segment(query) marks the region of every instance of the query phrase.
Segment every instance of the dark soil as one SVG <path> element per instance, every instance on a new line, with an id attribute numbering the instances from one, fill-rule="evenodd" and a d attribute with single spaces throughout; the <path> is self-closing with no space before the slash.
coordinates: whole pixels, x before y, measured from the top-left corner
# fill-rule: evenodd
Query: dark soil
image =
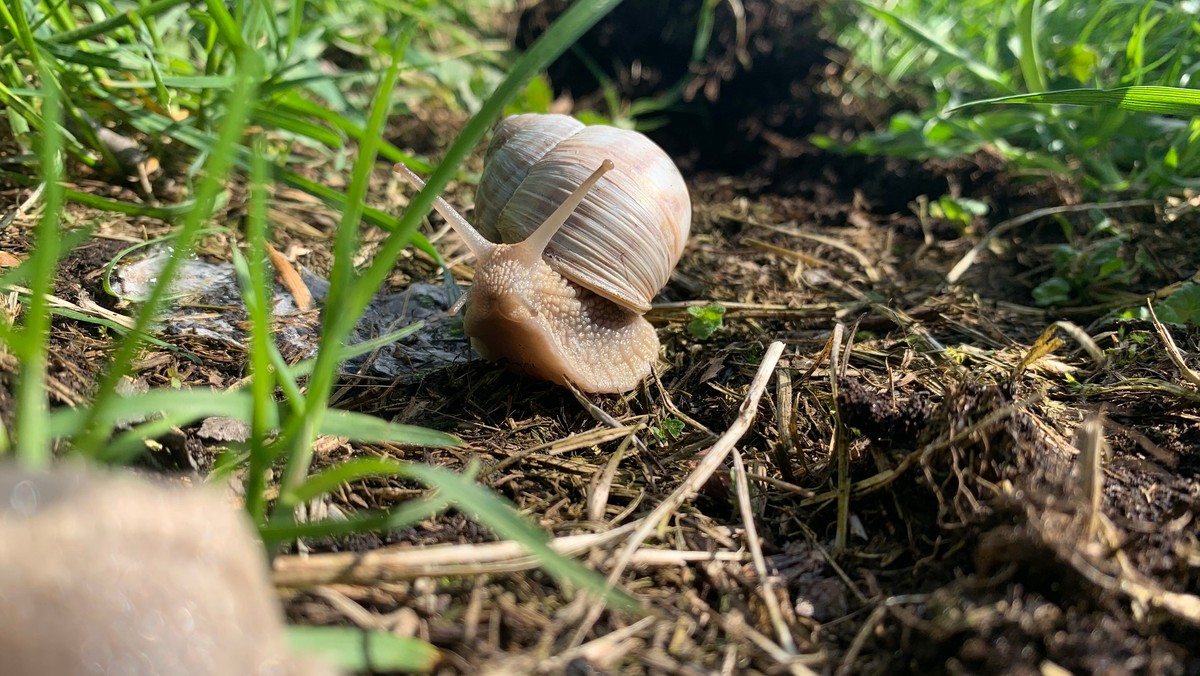
<path id="1" fill-rule="evenodd" d="M 729 472 L 719 474 L 660 527 L 646 547 L 676 556 L 641 562 L 625 573 L 620 584 L 644 602 L 649 620 L 605 610 L 591 626 L 577 597 L 540 571 L 443 573 L 290 584 L 287 609 L 294 622 L 362 623 L 361 610 L 384 627 L 424 637 L 445 650 L 444 673 L 694 674 L 841 673 L 1200 673 L 1200 390 L 1184 381 L 1152 324 L 1117 313 L 1142 301 L 1102 293 L 1075 308 L 1033 308 L 1029 291 L 1051 273 L 1044 263 L 1063 235 L 1051 217 L 1009 231 L 953 286 L 944 277 L 987 231 L 1011 216 L 1080 200 L 1071 185 L 1018 181 L 988 154 L 937 162 L 831 155 L 806 141 L 809 133 L 852 134 L 886 118 L 888 109 L 843 100 L 840 85 L 848 59 L 823 37 L 819 10 L 813 3 L 744 0 L 750 67 L 740 61 L 728 3 L 718 3 L 713 52 L 684 107 L 655 135 L 687 169 L 695 210 L 691 244 L 651 314 L 665 346 L 656 380 L 625 397 L 590 397 L 592 404 L 631 430 L 603 436 L 609 426 L 566 391 L 480 361 L 450 365 L 410 384 L 346 374 L 337 405 L 453 432 L 468 442 L 464 449 L 436 451 L 320 440 L 317 468 L 369 453 L 459 468 L 482 462 L 478 476 L 555 536 L 608 531 L 642 518 L 694 470 L 697 460 L 732 423 L 768 342 L 782 340 L 788 349 L 752 427 L 738 447 L 751 475 L 753 515 L 739 513 Z M 583 52 L 608 55 L 601 64 L 628 98 L 654 96 L 683 77 L 696 1 L 662 2 L 663 22 L 647 20 L 645 3 L 626 3 L 584 40 Z M 1163 210 L 1115 209 L 1107 213 L 1130 236 L 1129 257 L 1140 247 L 1160 264 L 1131 278 L 1122 291 L 1145 295 L 1194 274 L 1200 265 L 1194 214 L 1166 223 Z M 228 387 L 244 375 L 244 352 L 222 341 L 175 338 L 199 363 L 166 351 L 148 351 L 136 376 L 147 384 Z M 84 402 L 106 349 L 107 334 L 93 324 L 55 320 L 52 402 Z M 328 270 L 331 214 L 301 195 L 279 191 L 274 245 L 309 270 Z M 453 511 L 399 532 L 309 544 L 313 551 L 404 551 L 404 547 L 491 541 L 489 533 Z M 74 303 L 87 296 L 121 311 L 102 290 L 98 272 L 124 243 L 96 239 L 64 263 L 56 292 Z M 319 508 L 389 508 L 422 494 L 418 486 L 380 478 L 348 486 Z M 183 429 L 147 462 L 206 473 L 222 444 Z M 992 210 L 965 230 L 927 216 L 919 204 L 948 194 L 984 200 Z M 422 150 L 444 146 L 429 130 L 453 134 L 455 114 L 439 110 L 393 129 L 397 143 Z M 725 327 L 705 341 L 688 334 L 685 302 L 712 300 L 726 304 Z M 1078 431 L 1092 418 L 1105 430 L 1100 481 L 1088 481 Z M 550 70 L 557 88 L 587 103 L 596 86 L 579 64 L 565 61 Z M 1105 356 L 1099 364 L 1065 331 L 1043 352 L 1034 345 L 1061 318 L 1092 337 Z M 769 598 L 748 555 L 745 519 L 753 519 L 775 594 Z M 437 280 L 434 264 L 416 253 L 400 263 L 393 284 Z M 1171 334 L 1191 369 L 1200 371 L 1200 331 L 1175 327 Z M 848 456 L 848 536 L 839 541 L 838 454 Z M 164 226 L 106 218 L 105 233 L 142 238 Z M 0 234 L 4 251 L 25 251 L 29 217 Z M 606 573 L 623 539 L 580 556 Z M 521 24 L 528 38 L 555 8 L 542 2 Z M 830 365 L 828 346 L 838 323 L 845 328 L 840 363 Z M 617 452 L 622 454 L 606 498 L 596 489 Z M 462 246 L 449 236 L 436 242 L 448 261 L 456 259 Z M 383 168 L 373 205 L 389 205 Z M 7 186 L 0 204 L 16 204 L 26 191 Z M 12 414 L 8 388 L 0 386 L 0 417 Z M 218 259 L 229 242 L 215 240 L 204 251 Z M 668 420 L 685 423 L 678 437 L 661 431 Z M 1100 490 L 1100 512 L 1090 510 L 1088 494 Z M 468 205 L 466 191 L 454 189 L 450 201 Z M 0 360 L 0 379 L 11 378 L 12 363 Z M 302 571 L 306 559 L 283 557 Z M 469 279 L 469 263 L 453 270 Z"/>

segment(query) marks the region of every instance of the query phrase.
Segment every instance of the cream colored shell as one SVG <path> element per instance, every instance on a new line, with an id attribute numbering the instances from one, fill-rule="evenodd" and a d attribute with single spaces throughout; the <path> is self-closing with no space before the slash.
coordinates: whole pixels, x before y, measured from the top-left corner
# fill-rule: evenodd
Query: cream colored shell
<path id="1" fill-rule="evenodd" d="M 526 239 L 605 158 L 616 164 L 590 192 L 549 244 L 544 259 L 558 272 L 583 287 L 638 313 L 646 313 L 654 296 L 665 285 L 685 246 L 690 229 L 691 207 L 686 185 L 670 157 L 641 133 L 604 126 L 586 126 L 570 116 L 528 114 L 509 117 L 500 123 L 486 153 L 485 169 L 477 191 L 475 225 L 480 233 L 493 242 L 512 244 Z"/>

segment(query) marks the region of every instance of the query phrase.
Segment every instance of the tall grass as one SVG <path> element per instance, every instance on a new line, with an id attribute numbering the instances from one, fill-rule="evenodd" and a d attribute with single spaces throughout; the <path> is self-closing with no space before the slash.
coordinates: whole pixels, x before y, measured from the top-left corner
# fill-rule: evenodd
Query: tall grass
<path id="1" fill-rule="evenodd" d="M 13 452 L 28 466 L 46 466 L 54 448 L 108 462 L 126 463 L 145 448 L 145 439 L 205 417 L 223 415 L 248 422 L 251 432 L 245 455 L 248 512 L 258 525 L 270 552 L 281 542 L 301 537 L 403 527 L 454 505 L 502 536 L 524 542 L 558 578 L 624 606 L 628 598 L 606 592 L 603 580 L 549 550 L 544 534 L 518 515 L 513 507 L 466 476 L 431 467 L 374 459 L 353 461 L 310 475 L 312 448 L 316 434 L 344 435 L 358 441 L 446 447 L 460 443 L 454 436 L 328 407 L 341 362 L 357 349 L 343 344 L 406 246 L 413 243 L 437 255 L 415 231 L 441 189 L 521 88 L 620 1 L 582 2 L 563 15 L 530 50 L 510 63 L 475 32 L 467 4 L 420 2 L 399 6 L 382 0 L 258 2 L 211 0 L 100 0 L 69 6 L 47 0 L 20 0 L 0 6 L 0 103 L 14 139 L 33 152 L 8 161 L 0 170 L 7 180 L 45 187 L 30 260 L 0 280 L 4 286 L 27 282 L 26 309 L 15 326 L 0 325 L 0 339 L 21 367 L 14 427 L 0 435 L 0 451 Z M 65 249 L 61 218 L 63 200 L 75 199 L 89 206 L 177 221 L 169 257 L 150 296 L 139 305 L 132 328 L 118 339 L 89 404 L 76 408 L 48 409 L 45 382 L 51 312 L 45 299 L 53 284 L 55 263 Z M 243 247 L 231 251 L 249 321 L 249 389 L 224 391 L 198 388 L 125 395 L 118 389 L 166 304 L 170 285 L 204 227 L 226 227 L 216 218 L 234 182 L 246 183 L 250 199 L 244 229 L 235 236 Z M 265 262 L 267 188 L 275 182 L 299 187 L 342 209 L 327 300 L 316 359 L 289 367 L 271 339 L 271 280 Z M 191 151 L 185 177 L 192 186 L 183 209 L 96 197 L 62 186 L 63 167 L 114 178 L 128 173 L 108 134 L 114 131 L 151 151 L 165 137 Z M 448 95 L 475 113 L 436 168 L 383 141 L 386 121 L 423 96 Z M 336 522 L 295 524 L 295 508 L 346 483 L 369 476 L 395 476 L 420 482 L 437 491 L 429 498 Z M 430 172 L 426 187 L 399 218 L 368 207 L 368 185 L 380 158 Z M 344 193 L 303 178 L 292 166 L 294 148 L 317 152 L 332 168 L 354 159 Z M 361 271 L 354 266 L 362 224 L 378 225 L 391 231 L 369 265 Z M 316 68 L 316 58 L 335 48 L 349 53 L 360 67 L 329 74 Z M 268 503 L 267 470 L 283 465 L 278 498 Z"/>
<path id="2" fill-rule="evenodd" d="M 1089 2 L 1023 0 L 999 4 L 982 0 L 886 0 L 858 3 L 854 21 L 837 32 L 837 41 L 852 53 L 862 70 L 850 87 L 858 96 L 901 96 L 922 103 L 921 111 L 896 114 L 886 129 L 848 144 L 819 138 L 825 145 L 853 151 L 924 157 L 954 156 L 987 147 L 1004 155 L 1016 169 L 1076 177 L 1094 197 L 1123 191 L 1154 195 L 1200 186 L 1200 124 L 1193 116 L 1194 88 L 1200 43 L 1193 3 L 1107 1 Z M 1152 109 L 1123 106 L 1121 96 L 1095 96 L 1104 89 L 1161 87 L 1131 90 L 1160 104 Z M 1069 91 L 1067 95 L 1006 99 L 993 105 L 962 107 L 968 103 L 1032 93 Z"/>

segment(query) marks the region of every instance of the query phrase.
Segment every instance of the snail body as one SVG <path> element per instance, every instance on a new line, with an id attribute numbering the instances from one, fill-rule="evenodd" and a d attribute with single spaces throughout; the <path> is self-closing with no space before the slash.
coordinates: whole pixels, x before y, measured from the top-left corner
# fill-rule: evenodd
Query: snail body
<path id="1" fill-rule="evenodd" d="M 516 370 L 563 385 L 569 382 L 590 392 L 623 392 L 634 388 L 648 375 L 660 348 L 656 333 L 643 316 L 656 293 L 666 284 L 686 245 L 692 211 L 686 186 L 673 162 L 658 146 L 637 132 L 583 124 L 568 116 L 527 114 L 509 117 L 499 124 L 485 156 L 485 167 L 476 196 L 476 228 L 439 197 L 435 207 L 464 239 L 478 259 L 472 286 L 467 292 L 464 331 L 484 358 L 505 360 Z M 396 169 L 420 188 L 421 180 L 399 164 Z"/>

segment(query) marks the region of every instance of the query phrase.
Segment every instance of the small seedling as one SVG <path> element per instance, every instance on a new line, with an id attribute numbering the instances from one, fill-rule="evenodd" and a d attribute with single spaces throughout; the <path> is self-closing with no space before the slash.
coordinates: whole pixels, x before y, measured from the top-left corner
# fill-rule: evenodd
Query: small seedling
<path id="1" fill-rule="evenodd" d="M 987 204 L 978 200 L 967 198 L 957 198 L 945 195 L 929 205 L 930 214 L 935 217 L 950 221 L 962 230 L 970 227 L 975 217 L 981 217 L 988 214 L 989 208 Z"/>
<path id="2" fill-rule="evenodd" d="M 684 427 L 683 421 L 676 418 L 671 417 L 663 420 L 661 427 L 657 426 L 650 427 L 651 433 L 661 442 L 666 442 L 668 437 L 672 440 L 679 438 L 683 431 Z"/>
<path id="3" fill-rule="evenodd" d="M 687 324 L 687 330 L 692 337 L 702 340 L 706 339 L 723 327 L 723 317 L 727 309 L 718 303 L 711 303 L 704 306 L 694 306 L 688 308 L 688 313 L 694 318 Z"/>

